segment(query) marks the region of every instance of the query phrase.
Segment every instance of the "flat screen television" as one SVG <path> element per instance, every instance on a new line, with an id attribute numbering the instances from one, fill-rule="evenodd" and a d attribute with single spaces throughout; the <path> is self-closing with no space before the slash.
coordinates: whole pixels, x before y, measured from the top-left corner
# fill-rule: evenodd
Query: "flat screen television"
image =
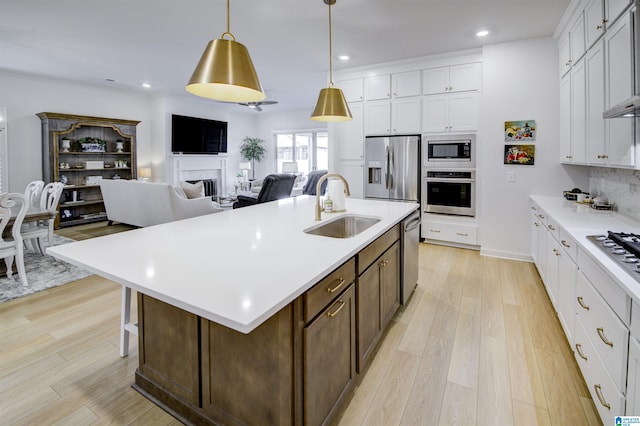
<path id="1" fill-rule="evenodd" d="M 172 128 L 171 151 L 176 154 L 212 154 L 227 153 L 227 122 L 177 115 L 172 115 Z"/>

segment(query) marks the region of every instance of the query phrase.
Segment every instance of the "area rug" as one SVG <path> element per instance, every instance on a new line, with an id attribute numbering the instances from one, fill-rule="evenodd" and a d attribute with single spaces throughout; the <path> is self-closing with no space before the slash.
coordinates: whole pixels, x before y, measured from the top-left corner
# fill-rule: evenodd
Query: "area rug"
<path id="1" fill-rule="evenodd" d="M 11 278 L 6 277 L 0 278 L 0 303 L 22 297 L 89 276 L 92 273 L 62 261 L 58 260 L 51 256 L 45 255 L 29 250 L 25 250 L 25 266 L 28 283 L 26 287 L 22 285 L 16 272 Z M 54 245 L 60 245 L 75 241 L 74 240 L 54 234 Z"/>

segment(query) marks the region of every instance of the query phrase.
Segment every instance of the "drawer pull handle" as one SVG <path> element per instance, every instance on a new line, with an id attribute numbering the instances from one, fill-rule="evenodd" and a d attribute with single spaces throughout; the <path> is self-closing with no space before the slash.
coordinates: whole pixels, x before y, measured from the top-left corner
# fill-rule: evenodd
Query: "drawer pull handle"
<path id="1" fill-rule="evenodd" d="M 614 346 L 612 341 L 611 343 L 604 334 L 603 326 L 596 329 L 598 330 L 597 331 L 599 336 L 604 343 L 609 346 L 612 347 Z"/>
<path id="2" fill-rule="evenodd" d="M 538 217 L 542 219 L 544 219 L 545 216 L 543 214 L 539 214 Z"/>
<path id="3" fill-rule="evenodd" d="M 608 403 L 607 403 L 602 394 L 601 387 L 601 385 L 597 384 L 593 386 L 594 387 L 596 394 L 601 404 L 606 408 L 610 410 L 611 408 L 610 404 Z"/>
<path id="4" fill-rule="evenodd" d="M 468 235 L 468 233 L 463 233 L 457 232 L 455 233 L 459 236 L 462 236 L 467 237 Z"/>
<path id="5" fill-rule="evenodd" d="M 332 318 L 336 316 L 341 310 L 344 307 L 345 303 L 343 300 L 340 300 L 340 306 L 333 312 L 328 312 L 327 315 L 330 318 Z"/>
<path id="6" fill-rule="evenodd" d="M 560 254 L 558 250 L 554 248 L 553 251 L 554 252 L 556 256 L 560 256 Z"/>
<path id="7" fill-rule="evenodd" d="M 553 225 L 549 225 L 549 229 L 553 231 L 555 231 L 555 227 Z"/>
<path id="8" fill-rule="evenodd" d="M 533 210 L 537 210 L 538 209 L 534 206 L 531 206 L 532 211 Z"/>
<path id="9" fill-rule="evenodd" d="M 589 359 L 583 354 L 581 347 L 581 344 L 575 344 L 575 347 L 577 352 L 580 357 L 586 361 Z"/>
<path id="10" fill-rule="evenodd" d="M 440 233 L 442 231 L 438 230 L 430 229 L 430 232 L 436 233 Z"/>
<path id="11" fill-rule="evenodd" d="M 541 226 L 536 222 L 534 222 L 534 225 L 537 227 Z"/>
<path id="12" fill-rule="evenodd" d="M 564 247 L 570 248 L 572 246 L 565 241 L 567 240 L 562 240 L 561 243 Z"/>
<path id="13" fill-rule="evenodd" d="M 336 291 L 345 284 L 345 280 L 343 278 L 339 278 L 339 282 L 338 283 L 335 287 L 331 288 L 327 288 L 327 294 L 330 294 L 335 292 Z"/>
<path id="14" fill-rule="evenodd" d="M 583 309 L 588 310 L 590 309 L 588 305 L 585 305 L 583 300 L 582 296 L 578 296 L 577 299 L 578 302 Z"/>

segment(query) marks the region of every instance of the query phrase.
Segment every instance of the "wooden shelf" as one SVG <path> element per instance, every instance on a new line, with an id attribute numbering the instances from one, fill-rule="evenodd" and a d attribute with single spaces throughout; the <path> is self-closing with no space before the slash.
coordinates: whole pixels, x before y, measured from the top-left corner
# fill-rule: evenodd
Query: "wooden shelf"
<path id="1" fill-rule="evenodd" d="M 59 213 L 56 219 L 56 227 L 64 227 L 105 220 L 106 216 L 99 185 L 86 185 L 85 181 L 89 175 L 100 176 L 104 179 L 110 179 L 118 173 L 125 179 L 137 179 L 136 138 L 136 127 L 139 121 L 83 116 L 46 112 L 37 114 L 42 121 L 42 133 L 43 157 L 48 160 L 43 163 L 43 178 L 47 181 L 52 182 L 64 180 L 66 184 L 64 190 L 67 195 L 71 191 L 88 191 L 82 196 L 90 198 L 90 201 L 72 202 L 64 202 L 67 197 L 63 196 L 59 205 Z M 95 138 L 106 142 L 105 151 L 88 152 L 80 150 L 79 141 L 84 138 Z M 71 140 L 71 151 L 61 152 L 62 138 Z M 97 164 L 110 165 L 114 167 L 88 168 L 84 167 L 91 160 L 96 160 Z M 117 152 L 117 141 L 122 142 L 123 152 Z M 129 167 L 115 167 L 117 162 L 128 163 Z M 67 210 L 67 214 L 72 218 L 62 219 L 62 210 Z M 68 168 L 60 168 L 61 163 L 72 166 Z M 83 168 L 73 168 L 81 164 Z"/>

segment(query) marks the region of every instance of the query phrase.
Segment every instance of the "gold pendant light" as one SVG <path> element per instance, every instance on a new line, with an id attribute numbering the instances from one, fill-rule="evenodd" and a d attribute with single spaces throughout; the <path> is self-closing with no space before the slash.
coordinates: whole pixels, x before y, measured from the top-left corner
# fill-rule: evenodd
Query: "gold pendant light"
<path id="1" fill-rule="evenodd" d="M 329 87 L 321 90 L 314 110 L 311 116 L 311 120 L 327 122 L 335 122 L 348 121 L 352 119 L 351 113 L 342 91 L 338 88 L 334 87 L 332 72 L 332 40 L 331 17 L 331 5 L 335 4 L 336 0 L 322 0 L 329 6 L 329 51 L 330 79 Z"/>
<path id="2" fill-rule="evenodd" d="M 198 96 L 210 99 L 229 102 L 256 102 L 264 100 L 266 96 L 260 83 L 248 51 L 244 45 L 235 41 L 235 37 L 230 33 L 229 0 L 227 0 L 227 31 L 221 35 L 220 39 L 211 40 L 207 46 L 189 82 L 186 86 L 187 91 Z"/>

